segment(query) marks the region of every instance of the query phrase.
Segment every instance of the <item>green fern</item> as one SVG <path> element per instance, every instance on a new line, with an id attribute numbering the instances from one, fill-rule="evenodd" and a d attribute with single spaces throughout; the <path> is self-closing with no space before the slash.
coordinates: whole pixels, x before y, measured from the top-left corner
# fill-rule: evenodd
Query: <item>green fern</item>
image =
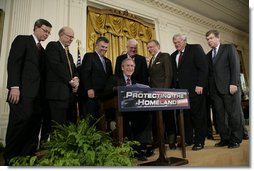
<path id="1" fill-rule="evenodd" d="M 135 152 L 132 148 L 132 146 L 140 144 L 135 141 L 127 141 L 117 146 L 114 145 L 113 141 L 108 134 L 105 133 L 96 129 L 95 125 L 90 126 L 89 124 L 92 118 L 88 117 L 79 122 L 78 125 L 71 124 L 67 126 L 68 125 L 57 125 L 55 131 L 52 133 L 50 141 L 44 144 L 46 151 L 45 155 L 40 158 L 36 157 L 37 156 L 16 157 L 11 160 L 11 165 L 16 166 L 79 166 L 132 166 L 133 156 Z"/>

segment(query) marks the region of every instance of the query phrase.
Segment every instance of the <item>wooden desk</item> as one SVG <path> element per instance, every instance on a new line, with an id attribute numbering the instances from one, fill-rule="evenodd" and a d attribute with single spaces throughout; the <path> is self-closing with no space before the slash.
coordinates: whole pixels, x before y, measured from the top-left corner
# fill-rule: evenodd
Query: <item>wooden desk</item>
<path id="1" fill-rule="evenodd" d="M 123 142 L 123 116 L 121 112 L 119 112 L 118 107 L 118 100 L 116 95 L 114 98 L 102 102 L 102 107 L 100 108 L 104 111 L 101 112 L 105 114 L 105 112 L 107 109 L 114 108 L 115 110 L 116 128 L 116 139 L 119 143 Z M 185 158 L 186 158 L 186 151 L 185 140 L 184 123 L 183 112 L 184 111 L 180 110 L 180 113 L 178 117 L 177 116 L 178 120 L 180 129 L 180 138 L 182 146 L 182 157 Z M 159 135 L 164 137 L 164 129 L 160 123 L 158 122 L 163 120 L 161 112 L 157 112 L 156 117 L 157 127 L 160 128 L 161 132 Z M 107 125 L 105 117 L 104 118 L 101 122 L 105 122 L 101 124 L 105 125 L 104 131 L 108 130 L 107 129 Z M 163 138 L 162 142 L 159 144 L 161 144 L 161 148 L 159 149 L 165 150 L 165 148 L 164 138 Z"/>

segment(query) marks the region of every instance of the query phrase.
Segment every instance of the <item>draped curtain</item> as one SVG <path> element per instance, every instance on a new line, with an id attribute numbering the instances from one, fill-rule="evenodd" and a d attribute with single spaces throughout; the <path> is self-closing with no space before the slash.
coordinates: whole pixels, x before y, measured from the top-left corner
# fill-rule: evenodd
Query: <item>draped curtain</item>
<path id="1" fill-rule="evenodd" d="M 112 66 L 114 69 L 115 65 L 116 57 L 126 52 L 126 45 L 128 40 L 133 38 L 138 41 L 138 54 L 148 57 L 149 55 L 147 49 L 147 45 L 148 41 L 155 38 L 154 28 L 153 24 L 146 23 L 140 19 L 138 19 L 134 16 L 127 13 L 129 12 L 123 12 L 114 10 L 114 11 L 106 9 L 99 9 L 91 7 L 88 7 L 87 30 L 87 46 L 86 48 L 89 53 L 95 50 L 95 42 L 97 38 L 101 36 L 105 36 L 109 41 L 109 47 L 105 57 L 109 58 L 112 62 Z"/>

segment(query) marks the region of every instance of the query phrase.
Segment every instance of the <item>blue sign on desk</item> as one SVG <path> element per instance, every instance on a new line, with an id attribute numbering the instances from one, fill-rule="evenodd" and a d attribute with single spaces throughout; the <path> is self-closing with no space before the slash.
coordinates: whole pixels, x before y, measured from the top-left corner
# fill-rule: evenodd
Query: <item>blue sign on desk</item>
<path id="1" fill-rule="evenodd" d="M 131 87 L 132 86 L 127 87 L 125 86 L 121 87 L 122 86 L 118 87 L 118 104 L 119 108 L 118 108 L 120 112 L 135 111 L 155 111 L 164 110 L 185 109 L 190 109 L 189 102 L 188 90 L 184 89 L 175 89 L 153 88 L 149 88 Z"/>

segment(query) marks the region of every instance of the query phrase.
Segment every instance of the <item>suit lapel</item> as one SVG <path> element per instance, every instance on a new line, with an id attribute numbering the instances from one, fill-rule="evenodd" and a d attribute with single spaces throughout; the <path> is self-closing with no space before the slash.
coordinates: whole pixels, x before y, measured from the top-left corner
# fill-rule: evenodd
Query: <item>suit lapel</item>
<path id="1" fill-rule="evenodd" d="M 68 65 L 67 57 L 66 54 L 65 50 L 59 41 L 57 41 L 58 46 L 61 54 L 62 60 Z"/>
<path id="2" fill-rule="evenodd" d="M 189 50 L 189 45 L 187 44 L 185 48 L 182 56 L 181 62 L 182 63 L 178 64 L 178 69 L 180 69 L 185 60 L 187 56 L 186 54 L 191 54 L 189 52 L 190 48 Z"/>
<path id="3" fill-rule="evenodd" d="M 149 63 L 149 68 L 153 68 L 158 61 L 160 61 L 161 52 L 160 51 L 153 62 L 153 65 L 151 65 L 152 61 L 151 59 Z"/>
<path id="4" fill-rule="evenodd" d="M 99 69 L 101 70 L 106 74 L 105 70 L 104 69 L 103 65 L 98 54 L 95 52 L 94 51 L 95 56 L 94 54 L 95 58 L 94 58 L 96 65 L 100 66 L 97 68 L 101 68 Z M 106 60 L 105 58 L 105 62 L 106 64 Z M 107 64 L 105 65 L 107 66 Z M 106 67 L 106 68 L 107 68 L 108 67 Z"/>
<path id="5" fill-rule="evenodd" d="M 40 62 L 44 62 L 42 61 L 40 61 L 43 56 L 41 56 L 39 51 L 36 45 L 36 43 L 32 35 L 29 37 L 29 47 L 33 47 L 31 49 L 32 52 L 33 50 L 33 54 L 36 54 L 35 56 L 37 57 L 35 58 L 33 58 L 31 59 L 37 61 L 35 62 L 40 68 L 41 66 Z M 42 52 L 44 50 L 42 47 Z"/>
<path id="6" fill-rule="evenodd" d="M 36 44 L 36 43 L 32 35 L 29 37 L 30 48 L 31 46 L 32 48 L 32 49 L 34 52 L 35 55 L 36 53 L 39 57 L 39 52 L 37 47 Z"/>
<path id="7" fill-rule="evenodd" d="M 221 57 L 221 55 L 224 49 L 224 47 L 221 43 L 218 50 L 218 51 L 215 58 L 213 62 L 213 64 L 217 63 L 217 62 Z"/>
<path id="8" fill-rule="evenodd" d="M 123 75 L 120 77 L 118 77 L 118 84 L 117 82 L 118 86 L 126 86 L 126 82 Z"/>

